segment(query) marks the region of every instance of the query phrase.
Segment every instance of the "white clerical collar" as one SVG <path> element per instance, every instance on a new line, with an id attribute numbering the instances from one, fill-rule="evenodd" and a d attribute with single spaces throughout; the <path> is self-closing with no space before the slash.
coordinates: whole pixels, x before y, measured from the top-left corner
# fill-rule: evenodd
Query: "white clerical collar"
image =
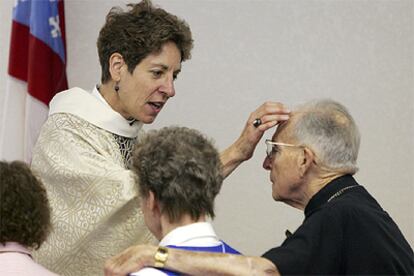
<path id="1" fill-rule="evenodd" d="M 68 90 L 56 94 L 50 103 L 49 116 L 56 113 L 68 113 L 81 118 L 98 127 L 118 135 L 131 138 L 136 138 L 142 126 L 142 123 L 138 121 L 132 124 L 117 112 L 113 110 L 110 106 L 95 88 L 92 93 L 89 92 L 77 87 L 75 87 Z"/>
<path id="2" fill-rule="evenodd" d="M 101 101 L 106 105 L 112 109 L 112 108 L 102 95 L 100 92 L 99 87 L 97 84 L 92 91 L 92 95 L 94 96 Z M 130 125 L 134 124 L 135 123 L 140 123 L 135 119 L 124 119 L 127 120 Z"/>
<path id="3" fill-rule="evenodd" d="M 98 85 L 95 85 L 91 93 L 94 96 L 102 102 L 109 107 L 110 107 L 109 103 L 106 101 L 102 95 L 99 90 Z"/>
<path id="4" fill-rule="evenodd" d="M 175 245 L 180 246 L 208 246 L 217 245 L 221 244 L 211 224 L 207 222 L 200 222 L 178 227 L 167 234 L 160 242 L 161 246 Z"/>

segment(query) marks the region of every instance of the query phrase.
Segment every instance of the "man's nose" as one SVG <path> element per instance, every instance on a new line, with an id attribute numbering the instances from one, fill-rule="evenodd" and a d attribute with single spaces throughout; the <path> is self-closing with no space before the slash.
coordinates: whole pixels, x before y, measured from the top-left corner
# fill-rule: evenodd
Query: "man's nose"
<path id="1" fill-rule="evenodd" d="M 271 168 L 271 161 L 272 159 L 267 156 L 266 156 L 263 162 L 263 168 L 266 170 L 270 170 Z"/>

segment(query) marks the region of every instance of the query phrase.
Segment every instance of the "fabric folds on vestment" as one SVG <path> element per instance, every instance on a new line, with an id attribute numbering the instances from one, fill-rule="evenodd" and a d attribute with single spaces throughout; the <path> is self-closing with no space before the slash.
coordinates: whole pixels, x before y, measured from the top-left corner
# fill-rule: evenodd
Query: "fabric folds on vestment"
<path id="1" fill-rule="evenodd" d="M 128 162 L 121 153 L 117 138 L 131 139 L 135 142 L 140 133 L 141 123 L 130 124 L 102 101 L 88 92 L 78 88 L 72 88 L 55 96 L 51 103 L 49 118 L 43 127 L 33 153 L 32 168 L 45 184 L 52 209 L 52 217 L 53 231 L 45 243 L 34 256 L 37 261 L 51 270 L 63 275 L 102 275 L 104 262 L 109 257 L 117 254 L 133 244 L 153 242 L 154 238 L 147 229 L 139 205 L 138 192 L 133 173 L 127 167 Z"/>

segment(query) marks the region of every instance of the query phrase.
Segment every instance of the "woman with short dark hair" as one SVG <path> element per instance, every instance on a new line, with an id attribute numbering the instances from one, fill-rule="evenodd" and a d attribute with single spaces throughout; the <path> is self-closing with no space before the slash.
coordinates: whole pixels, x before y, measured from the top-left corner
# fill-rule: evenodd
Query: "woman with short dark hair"
<path id="1" fill-rule="evenodd" d="M 160 8 L 153 6 L 150 1 L 144 0 L 137 4 L 129 4 L 126 10 L 116 7 L 111 9 L 99 34 L 97 45 L 102 72 L 101 83 L 95 86 L 92 93 L 76 87 L 57 94 L 51 101 L 49 117 L 42 129 L 33 153 L 32 167 L 43 180 L 51 199 L 53 231 L 44 245 L 35 256 L 40 263 L 53 270 L 65 275 L 102 275 L 104 259 L 137 242 L 151 242 L 155 240 L 145 226 L 140 210 L 135 203 L 138 195 L 135 189 L 133 176 L 129 168 L 130 154 L 143 124 L 152 123 L 167 101 L 175 94 L 174 81 L 181 69 L 181 63 L 189 58 L 193 42 L 190 29 L 186 22 Z"/>

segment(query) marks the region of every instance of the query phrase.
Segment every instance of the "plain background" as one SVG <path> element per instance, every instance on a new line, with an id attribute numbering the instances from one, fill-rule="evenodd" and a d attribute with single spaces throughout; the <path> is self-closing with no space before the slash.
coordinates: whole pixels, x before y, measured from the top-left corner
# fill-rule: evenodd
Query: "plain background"
<path id="1" fill-rule="evenodd" d="M 158 0 L 153 2 L 186 20 L 191 27 L 195 43 L 191 60 L 183 64 L 182 71 L 176 83 L 176 94 L 150 128 L 157 128 L 173 124 L 196 128 L 215 139 L 218 149 L 224 149 L 237 138 L 249 114 L 266 100 L 280 101 L 290 106 L 315 98 L 332 98 L 347 106 L 360 128 L 362 140 L 359 158 L 360 171 L 356 175 L 357 180 L 367 188 L 394 219 L 412 246 L 414 245 L 414 171 L 413 44 L 413 0 L 366 1 L 304 0 L 277 1 L 211 0 Z M 258 255 L 283 242 L 285 229 L 295 230 L 303 220 L 303 212 L 272 200 L 269 173 L 261 168 L 266 148 L 261 141 L 253 158 L 226 179 L 222 190 L 217 199 L 215 227 L 220 237 L 247 255 Z M 95 46 L 98 32 L 110 7 L 133 1 L 65 0 L 68 63 L 67 70 L 69 85 L 90 89 L 100 81 L 100 68 Z M 4 94 L 13 0 L 1 0 L 0 5 L 0 48 L 0 101 Z M 271 137 L 273 130 L 265 135 Z"/>

